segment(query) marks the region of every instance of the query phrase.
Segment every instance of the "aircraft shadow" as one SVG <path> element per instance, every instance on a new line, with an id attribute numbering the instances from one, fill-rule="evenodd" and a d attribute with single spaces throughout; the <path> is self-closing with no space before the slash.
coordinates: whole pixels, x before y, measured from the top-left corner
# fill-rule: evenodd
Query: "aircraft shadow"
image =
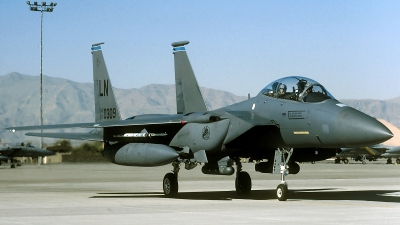
<path id="1" fill-rule="evenodd" d="M 336 189 L 298 189 L 296 190 L 290 190 L 288 198 L 290 201 L 311 200 L 345 200 L 362 201 L 383 202 L 400 203 L 400 194 L 399 190 L 372 190 L 350 191 L 344 191 Z M 170 198 L 175 199 L 198 200 L 227 200 L 227 201 L 235 199 L 262 200 L 271 200 L 276 199 L 275 189 L 273 190 L 253 190 L 249 195 L 243 196 L 237 195 L 235 191 L 222 191 L 200 192 L 181 192 L 173 197 L 167 197 L 161 192 L 151 192 L 115 193 L 98 193 L 98 195 L 89 198 Z"/>

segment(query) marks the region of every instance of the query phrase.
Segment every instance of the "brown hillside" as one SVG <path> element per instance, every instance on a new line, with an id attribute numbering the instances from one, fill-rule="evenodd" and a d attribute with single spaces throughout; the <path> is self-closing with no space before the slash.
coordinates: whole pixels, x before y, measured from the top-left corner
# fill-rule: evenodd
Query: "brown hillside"
<path id="1" fill-rule="evenodd" d="M 394 136 L 392 138 L 382 144 L 384 144 L 390 146 L 400 146 L 400 129 L 392 124 L 388 122 L 387 121 L 382 119 L 378 119 L 381 123 L 385 125 L 393 134 Z"/>

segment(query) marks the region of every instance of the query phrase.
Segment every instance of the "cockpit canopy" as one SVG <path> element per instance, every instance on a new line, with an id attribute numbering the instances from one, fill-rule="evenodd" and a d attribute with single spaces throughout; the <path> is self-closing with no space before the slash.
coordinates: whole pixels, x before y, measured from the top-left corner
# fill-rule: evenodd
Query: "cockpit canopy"
<path id="1" fill-rule="evenodd" d="M 323 101 L 327 99 L 335 99 L 322 85 L 315 81 L 306 77 L 294 76 L 279 79 L 271 83 L 264 88 L 261 92 L 261 94 L 271 97 L 285 99 L 302 102 L 319 102 Z"/>

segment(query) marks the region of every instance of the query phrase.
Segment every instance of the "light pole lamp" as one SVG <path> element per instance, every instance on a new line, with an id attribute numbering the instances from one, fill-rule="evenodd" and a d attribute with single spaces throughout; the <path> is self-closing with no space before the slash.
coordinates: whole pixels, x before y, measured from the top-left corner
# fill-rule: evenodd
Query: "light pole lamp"
<path id="1" fill-rule="evenodd" d="M 47 6 L 46 2 L 41 2 L 39 5 L 36 1 L 31 4 L 31 3 L 32 2 L 29 1 L 25 2 L 29 5 L 30 11 L 36 11 L 41 12 L 41 30 L 40 49 L 40 98 L 40 125 L 43 125 L 43 113 L 42 94 L 42 85 L 43 81 L 42 70 L 42 60 L 43 44 L 42 40 L 43 34 L 42 29 L 43 31 L 43 12 L 53 12 L 54 8 L 57 4 L 57 3 L 50 2 L 49 6 L 48 4 Z M 40 149 L 41 148 L 43 148 L 43 137 L 41 137 Z M 39 164 L 41 163 L 40 161 Z"/>

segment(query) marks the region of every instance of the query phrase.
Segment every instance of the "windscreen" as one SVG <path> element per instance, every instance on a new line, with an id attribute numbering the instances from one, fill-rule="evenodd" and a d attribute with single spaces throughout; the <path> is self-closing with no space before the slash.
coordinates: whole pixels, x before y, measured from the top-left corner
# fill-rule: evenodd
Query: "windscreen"
<path id="1" fill-rule="evenodd" d="M 264 88 L 261 92 L 264 95 L 271 97 L 284 99 L 302 102 L 319 102 L 323 101 L 327 99 L 335 99 L 322 85 L 315 81 L 305 77 L 293 76 L 279 79 L 271 83 Z"/>

